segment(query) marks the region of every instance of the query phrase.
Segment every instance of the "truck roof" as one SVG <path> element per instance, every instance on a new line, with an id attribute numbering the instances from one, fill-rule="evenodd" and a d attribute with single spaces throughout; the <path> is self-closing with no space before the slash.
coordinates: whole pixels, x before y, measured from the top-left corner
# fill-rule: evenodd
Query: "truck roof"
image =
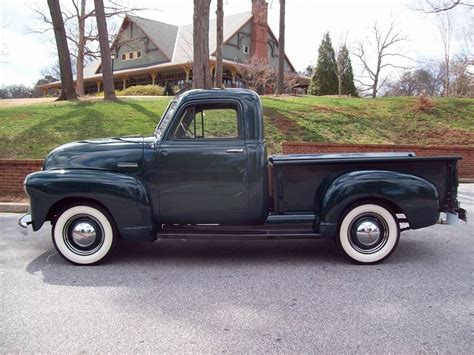
<path id="1" fill-rule="evenodd" d="M 223 89 L 215 88 L 213 89 L 195 89 L 187 91 L 177 96 L 177 99 L 183 99 L 187 100 L 192 99 L 215 98 L 229 98 L 248 97 L 250 96 L 258 98 L 258 94 L 253 91 L 248 89 L 236 88 L 229 88 Z"/>

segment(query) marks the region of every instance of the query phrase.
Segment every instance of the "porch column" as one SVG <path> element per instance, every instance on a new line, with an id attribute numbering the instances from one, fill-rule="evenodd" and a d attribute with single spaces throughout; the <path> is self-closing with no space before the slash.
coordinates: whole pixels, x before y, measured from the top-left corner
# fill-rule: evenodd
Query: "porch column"
<path id="1" fill-rule="evenodd" d="M 236 83 L 236 76 L 237 72 L 235 68 L 233 66 L 231 69 L 232 83 L 232 87 L 234 87 Z"/>
<path id="2" fill-rule="evenodd" d="M 184 66 L 183 68 L 185 72 L 186 76 L 185 83 L 188 84 L 189 82 L 189 75 L 190 77 L 191 68 L 187 66 Z"/>
<path id="3" fill-rule="evenodd" d="M 128 77 L 123 77 L 122 80 L 122 85 L 123 83 L 122 90 L 124 90 L 126 89 L 126 84 Z"/>
<path id="4" fill-rule="evenodd" d="M 158 72 L 154 71 L 155 72 L 151 72 L 150 74 L 152 78 L 152 85 L 155 85 L 155 82 L 158 75 Z"/>
<path id="5" fill-rule="evenodd" d="M 101 87 L 101 82 L 100 80 L 96 80 L 97 89 L 97 93 L 98 93 L 102 92 L 100 91 Z"/>
<path id="6" fill-rule="evenodd" d="M 214 62 L 210 62 L 209 64 L 210 70 L 211 79 L 213 82 L 214 85 L 215 83 L 215 71 L 216 67 L 215 69 L 215 64 Z"/>

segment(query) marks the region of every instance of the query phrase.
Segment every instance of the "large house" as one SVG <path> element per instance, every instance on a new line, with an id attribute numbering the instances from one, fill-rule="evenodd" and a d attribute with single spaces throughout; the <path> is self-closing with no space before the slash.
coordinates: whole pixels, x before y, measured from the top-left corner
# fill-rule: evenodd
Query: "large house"
<path id="1" fill-rule="evenodd" d="M 135 16 L 127 15 L 124 19 L 114 42 L 111 47 L 113 62 L 114 87 L 119 90 L 136 85 L 145 85 L 150 84 L 164 86 L 168 83 L 182 88 L 192 84 L 193 38 L 193 24 L 177 26 Z M 241 80 L 238 69 L 239 65 L 244 65 L 253 59 L 270 64 L 276 68 L 278 64 L 278 40 L 269 27 L 267 21 L 267 4 L 265 0 L 252 0 L 252 12 L 243 13 L 224 17 L 223 74 L 223 79 L 225 87 L 244 87 L 245 85 Z M 96 60 L 87 66 L 84 71 L 84 78 L 85 94 L 101 92 L 102 87 L 102 77 L 100 60 Z M 211 74 L 214 78 L 216 43 L 216 20 L 211 20 L 209 28 L 209 41 Z M 295 69 L 289 60 L 285 57 L 285 71 L 296 74 Z M 299 76 L 299 86 L 304 87 L 310 83 L 307 77 Z M 42 89 L 60 88 L 60 82 L 44 85 Z"/>

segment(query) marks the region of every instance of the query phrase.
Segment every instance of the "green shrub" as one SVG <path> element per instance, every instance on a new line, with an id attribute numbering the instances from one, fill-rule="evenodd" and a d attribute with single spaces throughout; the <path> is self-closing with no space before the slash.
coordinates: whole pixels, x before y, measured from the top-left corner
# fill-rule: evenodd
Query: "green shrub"
<path id="1" fill-rule="evenodd" d="M 164 88 L 160 86 L 154 85 L 136 85 L 138 86 L 133 86 L 129 87 L 124 90 L 116 91 L 116 95 L 119 96 L 163 96 L 164 94 Z"/>

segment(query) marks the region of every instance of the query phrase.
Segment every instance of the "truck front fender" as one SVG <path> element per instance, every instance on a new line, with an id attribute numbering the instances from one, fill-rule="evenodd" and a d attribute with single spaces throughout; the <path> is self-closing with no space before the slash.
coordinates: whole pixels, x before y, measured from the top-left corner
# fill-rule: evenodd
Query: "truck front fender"
<path id="1" fill-rule="evenodd" d="M 319 203 L 317 214 L 319 218 L 319 231 L 323 236 L 330 237 L 335 235 L 340 218 L 348 206 L 363 200 L 377 201 L 388 204 L 388 207 L 396 207 L 400 212 L 405 214 L 411 229 L 417 229 L 435 224 L 439 218 L 439 203 L 438 192 L 435 186 L 428 181 L 417 176 L 391 171 L 369 170 L 346 173 L 324 183 L 316 198 Z"/>
<path id="2" fill-rule="evenodd" d="M 65 201 L 84 200 L 97 202 L 106 208 L 114 219 L 120 236 L 124 239 L 140 241 L 153 239 L 152 205 L 149 199 L 145 186 L 138 178 L 121 173 L 88 169 L 62 169 L 60 170 L 48 170 L 30 174 L 25 181 L 25 189 L 30 198 L 31 211 L 33 230 L 39 230 L 45 221 L 51 217 L 52 209 Z"/>

